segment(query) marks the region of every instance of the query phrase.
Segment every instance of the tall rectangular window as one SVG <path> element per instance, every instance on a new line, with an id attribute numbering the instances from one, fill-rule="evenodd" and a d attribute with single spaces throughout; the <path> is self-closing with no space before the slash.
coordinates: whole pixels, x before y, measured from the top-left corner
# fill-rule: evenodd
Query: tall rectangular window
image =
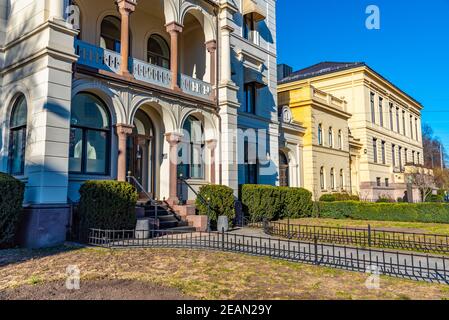
<path id="1" fill-rule="evenodd" d="M 373 155 L 374 163 L 377 163 L 378 161 L 378 156 L 377 143 L 377 139 L 375 138 L 373 138 Z"/>
<path id="2" fill-rule="evenodd" d="M 406 165 L 408 162 L 408 151 L 407 147 L 404 151 L 404 155 L 405 159 L 404 158 Z"/>
<path id="3" fill-rule="evenodd" d="M 399 108 L 396 108 L 396 132 L 399 133 L 400 133 L 400 125 L 399 112 Z"/>
<path id="4" fill-rule="evenodd" d="M 419 137 L 418 126 L 418 120 L 419 119 L 415 118 L 415 126 L 416 140 L 419 141 Z"/>
<path id="5" fill-rule="evenodd" d="M 386 151 L 385 148 L 386 142 L 384 141 L 382 141 L 381 145 L 382 151 L 381 149 L 382 155 L 382 163 L 385 164 L 386 164 L 386 153 L 385 155 Z"/>
<path id="6" fill-rule="evenodd" d="M 257 28 L 258 22 L 254 19 L 254 15 L 252 14 L 247 14 L 244 16 L 243 31 L 243 37 L 249 41 L 255 44 L 259 44 L 258 37 Z"/>
<path id="7" fill-rule="evenodd" d="M 412 151 L 412 163 L 415 164 L 415 151 Z"/>
<path id="8" fill-rule="evenodd" d="M 392 159 L 393 167 L 396 167 L 396 147 L 393 143 L 392 145 Z"/>
<path id="9" fill-rule="evenodd" d="M 379 97 L 379 122 L 380 126 L 384 127 L 383 126 L 383 98 L 381 97 Z"/>
<path id="10" fill-rule="evenodd" d="M 385 187 L 389 187 L 389 179 L 387 178 L 385 178 Z"/>
<path id="11" fill-rule="evenodd" d="M 398 152 L 399 162 L 399 167 L 401 170 L 403 166 L 402 159 L 402 147 L 399 146 Z"/>
<path id="12" fill-rule="evenodd" d="M 371 111 L 371 118 L 373 125 L 376 121 L 375 114 L 375 95 L 372 91 L 370 94 Z"/>
<path id="13" fill-rule="evenodd" d="M 258 166 L 257 153 L 258 152 L 253 149 L 251 151 L 250 146 L 248 140 L 244 140 L 244 176 L 245 184 L 257 184 L 258 182 Z M 255 148 L 257 151 L 257 146 Z"/>
<path id="14" fill-rule="evenodd" d="M 393 132 L 394 128 L 393 113 L 393 105 L 394 104 L 390 103 L 389 113 L 390 121 L 390 130 L 392 130 Z"/>
<path id="15" fill-rule="evenodd" d="M 419 151 L 417 154 L 417 163 L 418 165 L 421 164 L 421 158 L 420 160 L 421 156 L 420 158 L 421 155 Z"/>
<path id="16" fill-rule="evenodd" d="M 405 135 L 406 135 L 406 126 L 405 113 L 406 113 L 403 109 L 402 114 L 402 123 L 403 129 L 402 134 Z"/>
<path id="17" fill-rule="evenodd" d="M 250 83 L 248 83 L 244 85 L 245 102 L 244 111 L 248 113 L 255 114 L 256 110 L 257 90 L 256 86 L 254 82 Z"/>
<path id="18" fill-rule="evenodd" d="M 413 117 L 414 116 L 410 115 L 410 133 L 411 139 L 414 139 L 414 135 L 413 124 Z"/>

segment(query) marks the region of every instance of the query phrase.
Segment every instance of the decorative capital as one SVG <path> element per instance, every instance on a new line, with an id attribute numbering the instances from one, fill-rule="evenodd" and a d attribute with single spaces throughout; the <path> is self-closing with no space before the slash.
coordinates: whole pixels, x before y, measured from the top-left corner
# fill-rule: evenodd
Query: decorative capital
<path id="1" fill-rule="evenodd" d="M 116 0 L 116 4 L 120 13 L 123 14 L 129 14 L 135 11 L 135 8 L 137 4 L 137 0 Z"/>
<path id="2" fill-rule="evenodd" d="M 207 51 L 210 53 L 212 53 L 216 51 L 217 47 L 217 42 L 216 40 L 213 40 L 209 41 L 205 43 Z"/>
<path id="3" fill-rule="evenodd" d="M 213 139 L 206 141 L 207 147 L 211 150 L 215 150 L 217 146 L 217 141 L 216 139 Z"/>
<path id="4" fill-rule="evenodd" d="M 183 135 L 179 133 L 173 132 L 165 134 L 166 139 L 170 146 L 175 146 L 179 144 L 182 140 Z"/>
<path id="5" fill-rule="evenodd" d="M 133 130 L 134 127 L 130 125 L 122 124 L 117 124 L 116 127 L 116 131 L 119 138 L 125 138 L 129 135 L 132 134 Z"/>
<path id="6" fill-rule="evenodd" d="M 183 26 L 180 24 L 176 22 L 172 22 L 165 25 L 166 27 L 167 32 L 171 34 L 174 33 L 181 33 L 183 30 Z"/>

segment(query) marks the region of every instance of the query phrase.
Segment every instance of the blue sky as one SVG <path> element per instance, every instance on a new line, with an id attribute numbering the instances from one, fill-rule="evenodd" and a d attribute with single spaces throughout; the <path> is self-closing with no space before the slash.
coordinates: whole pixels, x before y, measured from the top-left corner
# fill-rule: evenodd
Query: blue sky
<path id="1" fill-rule="evenodd" d="M 424 105 L 423 122 L 428 123 L 433 127 L 435 134 L 441 138 L 447 150 L 449 150 L 449 0 L 312 0 L 278 0 L 277 4 L 278 46 L 278 62 L 290 64 L 295 70 L 323 61 L 362 61 L 381 74 Z M 368 5 L 377 5 L 380 10 L 380 30 L 368 30 L 365 26 L 365 21 L 368 16 L 365 12 Z"/>

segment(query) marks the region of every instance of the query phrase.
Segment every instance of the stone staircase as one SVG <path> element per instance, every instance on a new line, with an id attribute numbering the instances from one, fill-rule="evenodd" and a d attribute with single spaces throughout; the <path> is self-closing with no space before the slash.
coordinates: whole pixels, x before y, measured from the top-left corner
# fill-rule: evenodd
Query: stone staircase
<path id="1" fill-rule="evenodd" d="M 155 206 L 149 202 L 139 201 L 138 204 L 138 218 L 157 218 L 159 225 L 158 230 L 178 231 L 187 232 L 193 232 L 197 229 L 190 223 L 186 217 L 179 214 L 176 209 L 169 207 L 166 203 L 159 201 L 155 201 Z"/>

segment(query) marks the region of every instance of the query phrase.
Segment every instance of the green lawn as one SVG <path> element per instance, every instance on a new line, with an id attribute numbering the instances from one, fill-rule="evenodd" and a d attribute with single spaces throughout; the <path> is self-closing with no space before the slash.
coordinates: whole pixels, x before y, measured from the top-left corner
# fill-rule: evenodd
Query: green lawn
<path id="1" fill-rule="evenodd" d="M 308 218 L 303 218 L 299 219 L 291 219 L 290 223 L 306 225 L 313 225 L 335 227 L 349 227 L 366 228 L 371 224 L 371 228 L 393 231 L 424 233 L 428 233 L 444 235 L 449 235 L 449 224 L 428 223 L 412 222 L 375 221 L 362 220 L 340 219 L 309 218 Z"/>

